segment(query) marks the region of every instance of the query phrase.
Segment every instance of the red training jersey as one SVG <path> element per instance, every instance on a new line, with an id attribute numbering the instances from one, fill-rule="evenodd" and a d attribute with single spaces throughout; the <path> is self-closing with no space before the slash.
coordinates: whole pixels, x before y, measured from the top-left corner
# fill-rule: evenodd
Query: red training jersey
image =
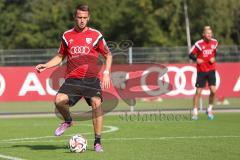
<path id="1" fill-rule="evenodd" d="M 110 52 L 102 35 L 99 31 L 96 30 L 89 27 L 88 27 L 86 31 L 82 32 L 79 32 L 74 28 L 67 31 L 63 34 L 62 39 L 58 53 L 62 55 L 67 58 L 67 68 L 65 78 L 83 78 L 100 77 L 99 73 L 100 69 L 98 65 L 98 63 L 99 53 L 103 55 L 106 59 L 107 54 L 111 53 Z"/>
<path id="2" fill-rule="evenodd" d="M 197 71 L 200 72 L 207 72 L 213 70 L 215 70 L 215 63 L 216 62 L 212 63 L 210 61 L 211 58 L 216 56 L 216 49 L 218 45 L 218 41 L 217 40 L 212 38 L 209 42 L 207 42 L 202 39 L 196 42 L 193 46 L 190 52 L 190 54 L 193 54 L 197 56 L 195 57 L 202 59 L 204 62 L 200 64 L 197 64 Z"/>

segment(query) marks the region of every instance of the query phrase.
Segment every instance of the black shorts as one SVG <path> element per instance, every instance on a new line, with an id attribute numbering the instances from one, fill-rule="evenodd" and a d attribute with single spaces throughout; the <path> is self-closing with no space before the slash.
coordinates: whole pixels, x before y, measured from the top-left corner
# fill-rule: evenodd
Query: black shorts
<path id="1" fill-rule="evenodd" d="M 197 78 L 196 82 L 195 87 L 200 88 L 204 88 L 206 86 L 206 82 L 208 82 L 208 86 L 214 86 L 216 85 L 216 81 L 215 70 L 211 70 L 213 71 L 205 72 L 197 72 Z"/>
<path id="2" fill-rule="evenodd" d="M 68 95 L 69 101 L 69 105 L 72 106 L 76 104 L 83 96 L 90 107 L 91 105 L 91 98 L 94 97 L 99 97 L 101 100 L 102 102 L 102 92 L 99 79 L 97 78 L 85 78 L 81 79 L 69 78 L 67 79 L 66 79 L 62 86 L 60 88 L 58 92 L 59 93 L 63 93 L 67 95 Z"/>

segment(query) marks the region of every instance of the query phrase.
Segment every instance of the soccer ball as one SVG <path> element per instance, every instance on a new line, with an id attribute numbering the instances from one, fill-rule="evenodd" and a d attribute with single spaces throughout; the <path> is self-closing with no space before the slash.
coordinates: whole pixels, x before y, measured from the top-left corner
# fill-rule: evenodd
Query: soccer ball
<path id="1" fill-rule="evenodd" d="M 69 148 L 71 152 L 81 153 L 86 151 L 87 147 L 87 142 L 86 137 L 85 139 L 82 135 L 78 134 L 73 136 L 72 136 L 69 141 Z"/>

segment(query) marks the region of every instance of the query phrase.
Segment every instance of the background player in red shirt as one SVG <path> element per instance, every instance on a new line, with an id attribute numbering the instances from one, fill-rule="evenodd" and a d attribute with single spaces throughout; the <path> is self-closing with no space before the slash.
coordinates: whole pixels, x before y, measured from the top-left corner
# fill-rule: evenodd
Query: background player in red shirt
<path id="1" fill-rule="evenodd" d="M 207 111 L 208 119 L 212 120 L 214 117 L 212 111 L 212 109 L 215 97 L 216 89 L 215 63 L 216 51 L 218 44 L 217 40 L 212 38 L 212 30 L 210 26 L 205 26 L 203 30 L 203 39 L 200 40 L 195 43 L 190 52 L 189 57 L 191 59 L 197 63 L 197 76 L 196 85 L 195 85 L 197 89 L 193 99 L 193 107 L 194 107 L 193 111 L 193 115 L 192 119 L 197 121 L 198 117 L 198 108 L 199 100 L 201 96 L 202 89 L 205 87 L 207 81 L 210 90 L 209 103 L 209 105 Z"/>
<path id="2" fill-rule="evenodd" d="M 56 56 L 46 63 L 37 65 L 36 69 L 39 73 L 47 69 L 59 65 L 63 61 L 66 56 L 67 60 L 67 67 L 65 79 L 64 83 L 60 88 L 56 96 L 55 101 L 55 105 L 58 110 L 63 117 L 65 121 L 56 129 L 55 134 L 57 136 L 61 136 L 67 128 L 72 125 L 72 118 L 69 111 L 69 107 L 75 105 L 83 96 L 88 104 L 92 107 L 93 123 L 95 135 L 94 147 L 96 152 L 102 152 L 101 138 L 101 134 L 103 123 L 103 115 L 101 106 L 102 100 L 102 91 L 100 85 L 98 69 L 98 57 L 100 52 L 106 59 L 106 66 L 103 73 L 102 88 L 109 88 L 110 84 L 110 72 L 112 61 L 112 56 L 101 33 L 98 31 L 87 26 L 88 22 L 90 18 L 90 13 L 88 5 L 78 5 L 76 9 L 74 17 L 75 19 L 75 24 L 74 28 L 67 31 L 63 34 L 62 39 L 59 50 Z"/>

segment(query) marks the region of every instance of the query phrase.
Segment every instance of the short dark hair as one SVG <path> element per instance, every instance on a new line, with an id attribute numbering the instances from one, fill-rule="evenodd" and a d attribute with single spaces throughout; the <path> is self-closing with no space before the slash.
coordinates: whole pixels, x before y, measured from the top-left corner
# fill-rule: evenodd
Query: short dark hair
<path id="1" fill-rule="evenodd" d="M 84 4 L 80 4 L 78 5 L 77 6 L 75 12 L 76 15 L 77 10 L 84 11 L 88 11 L 90 15 L 90 10 L 88 5 Z"/>

